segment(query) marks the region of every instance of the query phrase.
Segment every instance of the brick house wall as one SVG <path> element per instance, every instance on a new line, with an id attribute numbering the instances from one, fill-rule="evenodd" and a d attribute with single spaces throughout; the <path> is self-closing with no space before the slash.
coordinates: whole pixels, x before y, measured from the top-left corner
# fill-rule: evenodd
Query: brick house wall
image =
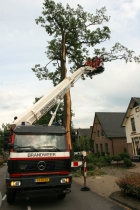
<path id="1" fill-rule="evenodd" d="M 101 124 L 100 126 L 98 119 L 96 122 L 96 127 L 95 132 L 92 136 L 93 139 L 94 137 L 94 151 L 95 153 L 100 152 L 100 153 L 103 152 L 107 152 L 106 145 L 108 146 L 108 150 L 110 153 L 111 149 L 111 144 L 110 142 L 101 131 L 102 131 L 102 129 Z"/>
<path id="2" fill-rule="evenodd" d="M 126 138 L 115 138 L 111 139 L 111 141 L 113 146 L 112 147 L 112 153 L 114 153 L 114 155 L 119 153 L 124 152 L 124 148 L 126 148 L 128 150 Z"/>
<path id="3" fill-rule="evenodd" d="M 94 140 L 94 151 L 95 153 L 100 152 L 100 153 L 105 152 L 106 154 L 107 150 L 110 154 L 111 155 L 115 155 L 124 151 L 124 148 L 128 149 L 127 147 L 127 143 L 126 138 L 111 138 L 113 139 L 108 138 L 104 135 L 103 130 L 97 118 L 95 119 L 95 123 L 92 135 L 92 140 Z"/>
<path id="4" fill-rule="evenodd" d="M 101 137 L 96 136 L 94 142 L 94 151 L 96 154 L 99 150 L 100 154 L 101 152 L 105 152 L 106 154 L 107 150 L 110 154 L 111 155 L 115 155 L 124 151 L 124 147 L 125 148 L 128 150 L 128 147 L 127 142 L 125 138 L 115 138 L 109 139 L 111 138 L 107 138 L 104 136 L 99 136 Z M 128 151 L 130 153 L 128 154 L 132 154 L 132 152 Z M 98 150 L 97 152 L 97 148 L 98 146 Z M 131 146 L 129 150 L 132 148 Z"/>

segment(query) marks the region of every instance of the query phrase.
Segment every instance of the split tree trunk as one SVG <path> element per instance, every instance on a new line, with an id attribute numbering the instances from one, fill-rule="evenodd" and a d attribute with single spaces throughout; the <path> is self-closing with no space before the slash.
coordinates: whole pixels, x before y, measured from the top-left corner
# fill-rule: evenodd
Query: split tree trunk
<path id="1" fill-rule="evenodd" d="M 71 138 L 71 100 L 70 91 L 71 90 L 67 91 L 64 97 L 64 125 L 66 129 L 67 133 L 68 141 L 69 146 L 70 144 L 70 149 L 72 149 Z M 66 47 L 65 45 L 66 41 L 66 37 L 64 33 L 62 36 L 62 53 L 61 68 L 62 68 L 61 75 L 61 80 L 63 80 L 66 76 L 67 72 L 66 63 Z"/>
<path id="2" fill-rule="evenodd" d="M 67 133 L 68 138 L 68 142 L 70 146 L 70 149 L 72 149 L 71 136 L 71 101 L 70 90 L 65 94 L 64 101 L 64 120 L 65 126 Z"/>

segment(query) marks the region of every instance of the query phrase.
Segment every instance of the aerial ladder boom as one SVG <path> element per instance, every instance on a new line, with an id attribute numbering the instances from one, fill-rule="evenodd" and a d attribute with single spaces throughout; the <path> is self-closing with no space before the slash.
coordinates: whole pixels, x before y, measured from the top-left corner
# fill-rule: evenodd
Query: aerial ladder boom
<path id="1" fill-rule="evenodd" d="M 96 69 L 89 66 L 84 66 L 75 71 L 71 76 L 67 77 L 61 82 L 56 86 L 49 92 L 45 95 L 31 107 L 22 115 L 14 121 L 11 125 L 12 129 L 13 129 L 18 125 L 20 125 L 24 123 L 26 125 L 31 125 L 38 120 L 50 110 L 57 102 L 60 103 L 60 102 L 63 98 L 65 94 L 74 84 L 83 74 L 87 74 L 92 75 L 96 70 Z"/>

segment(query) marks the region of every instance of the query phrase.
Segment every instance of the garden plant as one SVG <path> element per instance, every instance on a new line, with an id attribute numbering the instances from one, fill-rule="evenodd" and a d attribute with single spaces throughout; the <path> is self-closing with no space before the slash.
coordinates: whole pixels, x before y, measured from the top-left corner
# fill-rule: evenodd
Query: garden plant
<path id="1" fill-rule="evenodd" d="M 133 196 L 139 198 L 140 198 L 140 174 L 138 173 L 133 173 L 129 175 L 124 175 L 126 176 L 119 178 L 121 179 L 116 180 L 116 184 L 118 185 L 121 190 L 122 194 L 127 195 Z"/>

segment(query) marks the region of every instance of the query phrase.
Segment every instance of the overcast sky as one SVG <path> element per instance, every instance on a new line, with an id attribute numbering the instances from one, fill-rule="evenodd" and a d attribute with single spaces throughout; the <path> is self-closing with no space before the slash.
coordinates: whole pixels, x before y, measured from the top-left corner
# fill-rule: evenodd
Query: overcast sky
<path id="1" fill-rule="evenodd" d="M 51 82 L 46 80 L 39 81 L 31 69 L 35 64 L 39 64 L 44 67 L 49 61 L 44 52 L 46 51 L 47 41 L 50 39 L 44 29 L 40 25 L 36 25 L 35 21 L 41 14 L 44 0 L 26 0 L 22 1 L 16 0 L 1 0 L 0 3 L 0 128 L 3 123 L 12 123 L 14 116 L 19 116 L 25 112 L 33 104 L 35 97 L 41 97 L 54 87 Z M 133 63 L 126 63 L 123 61 L 112 61 L 114 62 L 105 63 L 105 72 L 99 75 L 95 76 L 92 80 L 88 78 L 85 81 L 79 80 L 75 83 L 75 87 L 71 88 L 72 109 L 75 114 L 73 118 L 74 128 L 89 128 L 93 123 L 95 112 L 125 112 L 128 106 L 131 97 L 140 97 L 140 65 Z M 136 55 L 140 55 L 140 5 L 140 1 L 136 0 L 89 0 L 85 1 L 75 0 L 68 1 L 62 0 L 64 6 L 67 2 L 72 7 L 76 7 L 77 3 L 83 6 L 85 11 L 95 14 L 95 10 L 100 8 L 106 5 L 107 10 L 106 14 L 111 17 L 110 22 L 104 25 L 108 25 L 111 31 L 111 39 L 101 45 L 108 49 L 109 49 L 117 42 L 119 42 L 131 50 L 134 50 Z M 50 71 L 55 69 L 50 65 L 48 67 Z M 55 2 L 60 2 L 60 0 L 55 0 Z"/>

